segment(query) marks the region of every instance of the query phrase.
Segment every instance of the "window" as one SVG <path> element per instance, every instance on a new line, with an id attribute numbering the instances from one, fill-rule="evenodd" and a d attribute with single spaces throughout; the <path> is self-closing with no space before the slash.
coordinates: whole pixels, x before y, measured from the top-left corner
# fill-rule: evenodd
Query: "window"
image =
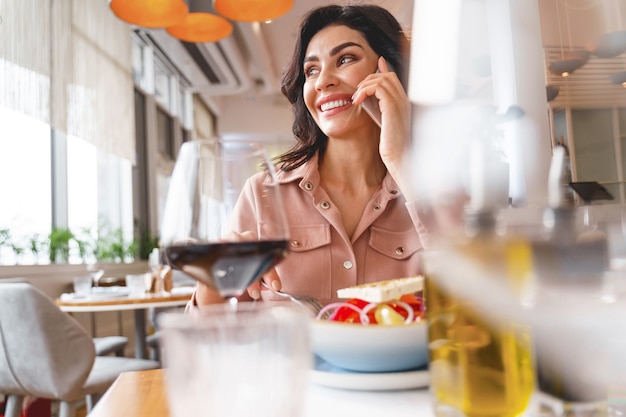
<path id="1" fill-rule="evenodd" d="M 173 135 L 173 118 L 160 108 L 157 108 L 157 138 L 158 150 L 161 155 L 167 159 L 174 160 L 175 158 L 173 148 L 174 144 Z"/>
<path id="2" fill-rule="evenodd" d="M 144 68 L 139 71 L 144 74 L 147 80 L 153 80 L 155 84 L 154 94 L 140 85 L 136 85 L 135 94 L 135 118 L 137 163 L 132 169 L 133 183 L 140 192 L 134 192 L 134 211 L 135 231 L 139 236 L 157 237 L 169 181 L 178 149 L 183 141 L 192 137 L 191 131 L 193 127 L 192 96 L 185 78 L 175 70 L 175 66 L 163 56 L 155 52 L 158 48 L 152 45 L 149 38 L 142 38 L 143 43 L 139 44 L 142 50 Z M 141 32 L 133 36 L 141 37 Z"/>
<path id="3" fill-rule="evenodd" d="M 78 105 L 77 110 L 88 109 L 100 115 L 109 113 L 95 110 L 112 102 L 100 99 L 100 90 L 89 89 L 70 76 L 76 74 L 76 67 L 62 67 L 68 70 L 55 85 L 46 67 L 57 54 L 67 53 L 67 45 L 77 58 L 88 52 L 87 65 L 76 65 L 93 73 L 89 66 L 106 58 L 98 54 L 103 50 L 82 38 L 71 42 L 77 31 L 64 32 L 63 46 L 50 41 L 50 28 L 32 23 L 53 19 L 48 12 L 52 2 L 45 2 L 44 14 L 29 7 L 15 8 L 15 20 L 24 21 L 24 26 L 39 26 L 42 40 L 30 45 L 20 38 L 8 40 L 28 51 L 21 59 L 28 64 L 34 55 L 37 65 L 26 67 L 20 62 L 6 61 L 13 57 L 0 54 L 0 74 L 4 68 L 5 77 L 0 77 L 0 122 L 3 127 L 3 138 L 0 142 L 0 194 L 5 197 L 0 205 L 0 265 L 26 265 L 51 263 L 48 247 L 51 236 L 69 231 L 76 237 L 70 241 L 68 258 L 54 260 L 59 263 L 131 261 L 130 243 L 138 244 L 145 235 L 157 236 L 158 219 L 176 152 L 182 141 L 192 135 L 191 96 L 186 81 L 163 56 L 155 54 L 156 48 L 135 32 L 127 45 L 118 41 L 119 50 L 130 52 L 121 56 L 132 56 L 132 82 L 127 75 L 126 83 L 113 83 L 117 88 L 106 89 L 108 94 L 127 94 L 135 100 L 136 162 L 131 154 L 120 156 L 104 142 L 88 137 L 92 132 L 73 122 L 85 122 L 82 113 L 71 114 L 69 106 L 63 113 L 57 106 L 53 115 L 49 108 L 50 103 L 60 103 L 66 98 L 50 95 L 62 91 L 90 91 L 88 107 Z M 76 1 L 73 5 L 82 11 L 100 17 L 114 28 L 121 24 L 113 15 L 100 13 L 106 4 Z M 102 258 L 105 244 L 115 245 L 126 244 L 128 251 L 121 257 Z M 128 145 L 127 133 L 122 129 L 114 138 Z M 94 34 L 90 26 L 79 27 L 83 36 Z M 59 119 L 61 127 L 51 128 L 50 119 Z M 128 35 L 125 31 L 110 33 L 111 38 Z M 127 120 L 121 120 L 119 126 L 132 126 Z M 67 83 L 58 88 L 59 81 Z M 105 126 L 115 125 L 107 120 Z M 76 63 L 71 58 L 65 63 Z"/>
<path id="4" fill-rule="evenodd" d="M 9 230 L 11 240 L 5 240 L 6 245 L 2 245 L 3 239 L 0 233 L 0 264 L 30 264 L 46 262 L 45 254 L 30 251 L 31 242 L 37 242 L 50 233 L 52 220 L 51 215 L 51 162 L 50 127 L 44 123 L 20 113 L 12 111 L 4 107 L 0 107 L 0 123 L 3 127 L 3 138 L 0 143 L 0 193 L 3 197 L 0 206 L 0 229 Z"/>
<path id="5" fill-rule="evenodd" d="M 130 245 L 134 238 L 131 175 L 132 166 L 130 162 L 99 150 L 94 146 L 78 138 L 70 137 L 67 142 L 67 196 L 67 210 L 68 228 L 82 241 L 94 245 L 99 241 L 102 246 L 106 240 L 119 236 Z M 98 261 L 92 252 L 96 247 L 88 247 L 86 254 L 81 254 L 77 247 L 70 254 L 70 263 L 88 263 Z M 127 261 L 131 259 L 119 259 Z"/>

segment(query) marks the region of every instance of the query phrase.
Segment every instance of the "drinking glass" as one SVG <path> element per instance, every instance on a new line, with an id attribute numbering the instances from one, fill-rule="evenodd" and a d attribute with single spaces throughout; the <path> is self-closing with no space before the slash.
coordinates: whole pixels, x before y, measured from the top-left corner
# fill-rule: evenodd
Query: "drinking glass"
<path id="1" fill-rule="evenodd" d="M 91 275 L 85 275 L 87 276 L 73 277 L 73 288 L 75 294 L 84 296 L 89 295 L 92 289 L 92 283 L 93 283 Z"/>
<path id="2" fill-rule="evenodd" d="M 274 167 L 262 145 L 251 142 L 228 142 L 215 139 L 190 141 L 183 144 L 175 165 L 168 192 L 161 231 L 166 260 L 171 267 L 182 271 L 219 292 L 221 296 L 235 304 L 237 299 L 249 286 L 284 258 L 287 253 L 288 231 L 286 218 Z M 261 189 L 256 189 L 256 201 L 238 198 L 245 183 L 248 179 L 257 181 Z M 248 226 L 241 226 L 242 222 L 248 222 Z"/>
<path id="3" fill-rule="evenodd" d="M 164 313 L 157 318 L 163 337 L 163 355 L 168 399 L 172 417 L 204 416 L 217 417 L 295 417 L 302 415 L 312 357 L 310 350 L 308 323 L 310 319 L 306 310 L 299 306 L 284 303 L 280 305 L 258 302 L 240 302 L 236 311 L 224 304 L 203 306 L 188 313 Z"/>
<path id="4" fill-rule="evenodd" d="M 86 268 L 88 273 L 91 275 L 94 287 L 98 287 L 99 285 L 99 280 L 104 274 L 104 270 L 98 267 L 98 265 L 94 264 L 88 264 Z"/>

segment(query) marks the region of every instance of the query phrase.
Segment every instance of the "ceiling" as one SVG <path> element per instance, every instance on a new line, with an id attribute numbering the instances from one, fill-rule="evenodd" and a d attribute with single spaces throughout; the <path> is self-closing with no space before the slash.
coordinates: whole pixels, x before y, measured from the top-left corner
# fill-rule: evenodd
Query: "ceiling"
<path id="1" fill-rule="evenodd" d="M 626 30 L 626 2 L 622 0 L 539 0 L 543 44 L 546 65 L 559 60 L 571 50 L 595 50 L 597 38 L 606 33 Z M 608 58 L 600 58 L 592 54 L 586 64 L 568 77 L 554 75 L 547 71 L 547 84 L 559 86 L 559 95 L 550 103 L 551 107 L 591 108 L 621 106 L 626 106 L 626 89 L 619 84 L 613 84 L 610 80 L 611 74 L 626 70 L 626 53 L 616 57 Z"/>
<path id="2" fill-rule="evenodd" d="M 611 31 L 626 30 L 626 0 L 538 0 L 539 4 L 542 36 L 546 66 L 559 59 L 570 49 L 591 49 L 598 36 Z M 626 104 L 626 89 L 610 82 L 610 74 L 626 70 L 626 56 L 623 54 L 614 58 L 599 58 L 592 55 L 586 65 L 567 78 L 553 75 L 546 71 L 546 84 L 558 86 L 560 90 L 559 95 L 550 103 L 552 107 L 602 107 Z M 318 6 L 339 2 L 331 0 L 295 0 L 293 9 L 287 14 L 268 24 L 261 24 L 256 32 L 257 38 L 256 46 L 248 47 L 245 52 L 252 63 L 248 69 L 253 79 L 269 78 L 270 90 L 274 92 L 278 91 L 281 70 L 285 64 L 293 46 L 299 21 L 308 10 Z M 380 0 L 375 3 L 387 8 L 395 15 L 406 30 L 410 31 L 413 6 L 413 0 Z M 241 39 L 243 24 L 238 24 L 238 44 L 246 44 L 245 39 Z M 258 39 L 260 39 L 266 48 L 258 48 Z M 350 3 L 369 3 L 366 1 L 354 1 Z"/>

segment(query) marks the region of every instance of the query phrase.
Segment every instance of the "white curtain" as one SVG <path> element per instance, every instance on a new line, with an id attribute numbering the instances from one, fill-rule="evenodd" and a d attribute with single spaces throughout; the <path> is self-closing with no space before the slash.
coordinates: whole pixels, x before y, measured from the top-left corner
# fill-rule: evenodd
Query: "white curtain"
<path id="1" fill-rule="evenodd" d="M 48 1 L 37 1 L 36 7 L 31 1 L 11 0 L 0 0 L 0 105 L 35 118 L 46 123 L 50 122 L 50 90 L 49 71 L 51 59 L 50 54 L 50 9 Z"/>
<path id="2" fill-rule="evenodd" d="M 22 112 L 50 124 L 56 129 L 94 144 L 98 148 L 130 161 L 135 162 L 134 95 L 132 73 L 132 47 L 129 26 L 115 17 L 104 0 L 0 0 L 0 105 Z"/>

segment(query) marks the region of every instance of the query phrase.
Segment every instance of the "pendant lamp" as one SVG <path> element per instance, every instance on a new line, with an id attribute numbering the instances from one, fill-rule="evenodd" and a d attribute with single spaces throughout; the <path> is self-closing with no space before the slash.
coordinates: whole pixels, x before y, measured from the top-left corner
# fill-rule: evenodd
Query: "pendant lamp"
<path id="1" fill-rule="evenodd" d="M 624 87 L 626 88 L 626 71 L 621 71 L 623 72 L 614 73 L 610 75 L 610 79 L 613 84 L 620 84 Z"/>
<path id="2" fill-rule="evenodd" d="M 281 16 L 287 13 L 293 6 L 294 0 L 214 0 L 213 6 L 216 12 L 227 18 L 235 21 L 246 22 L 267 21 Z"/>
<path id="3" fill-rule="evenodd" d="M 556 75 L 559 75 L 563 77 L 566 77 L 570 75 L 576 70 L 584 65 L 588 61 L 590 54 L 587 50 L 577 50 L 575 51 L 571 51 L 563 55 L 563 59 L 552 63 L 548 67 L 550 72 Z"/>
<path id="4" fill-rule="evenodd" d="M 555 85 L 547 85 L 546 88 L 547 101 L 550 102 L 555 99 L 558 95 L 560 91 L 560 87 Z"/>
<path id="5" fill-rule="evenodd" d="M 110 4 L 110 8 L 117 17 L 130 24 L 150 28 L 162 28 L 174 25 L 183 21 L 188 13 L 188 8 L 186 4 L 183 0 L 112 0 Z"/>
<path id="6" fill-rule="evenodd" d="M 567 31 L 569 47 L 569 51 L 565 53 L 564 50 L 562 35 L 561 20 L 559 10 L 558 0 L 555 0 L 555 4 L 560 43 L 561 47 L 561 60 L 552 63 L 547 67 L 551 73 L 564 77 L 571 75 L 574 71 L 586 64 L 590 56 L 590 52 L 586 50 L 573 50 L 572 45 L 571 34 L 569 22 L 569 17 L 567 12 L 568 6 L 566 1 L 565 4 L 565 23 Z"/>
<path id="7" fill-rule="evenodd" d="M 618 31 L 605 34 L 598 37 L 594 43 L 592 50 L 593 53 L 600 58 L 610 58 L 615 57 L 626 51 L 626 31 Z"/>
<path id="8" fill-rule="evenodd" d="M 195 43 L 200 42 L 215 42 L 225 38 L 231 34 L 233 29 L 232 24 L 227 20 L 217 15 L 204 12 L 191 12 L 186 17 L 184 21 L 180 24 L 168 27 L 166 30 L 170 35 L 183 41 Z"/>

